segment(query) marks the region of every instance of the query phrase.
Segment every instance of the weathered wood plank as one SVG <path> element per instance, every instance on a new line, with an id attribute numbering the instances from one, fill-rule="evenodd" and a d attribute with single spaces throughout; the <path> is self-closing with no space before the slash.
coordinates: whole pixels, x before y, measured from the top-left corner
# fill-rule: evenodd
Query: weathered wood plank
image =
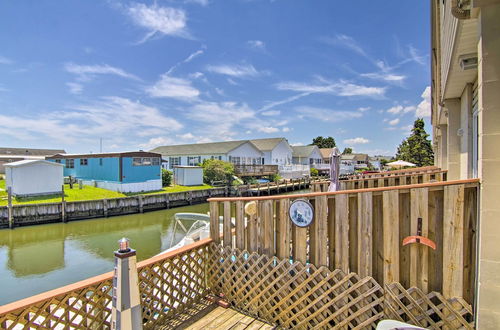
<path id="1" fill-rule="evenodd" d="M 358 195 L 357 194 L 348 197 L 348 243 L 349 241 L 348 248 L 348 268 L 350 272 L 357 272 L 358 266 L 358 234 L 357 230 L 358 226 Z"/>
<path id="2" fill-rule="evenodd" d="M 311 262 L 318 267 L 323 266 L 328 266 L 328 248 L 327 244 L 328 240 L 328 227 L 327 212 L 328 214 L 327 195 L 317 196 L 315 199 L 315 218 L 313 224 L 311 225 L 310 240 L 310 244 Z"/>
<path id="3" fill-rule="evenodd" d="M 232 241 L 231 210 L 231 202 L 227 201 L 226 201 L 224 202 L 223 203 L 223 245 L 226 247 L 232 247 Z"/>
<path id="4" fill-rule="evenodd" d="M 349 196 L 346 194 L 335 195 L 335 198 L 335 268 L 340 269 L 346 273 L 350 272 L 349 271 L 349 200 L 348 202 Z"/>
<path id="5" fill-rule="evenodd" d="M 359 194 L 358 205 L 358 273 L 362 278 L 368 276 L 372 276 L 372 223 L 373 219 L 372 214 L 373 210 L 372 205 L 372 192 L 364 192 Z"/>
<path id="6" fill-rule="evenodd" d="M 453 185 L 444 187 L 444 208 L 443 251 L 443 294 L 446 298 L 459 297 L 463 297 L 463 281 L 464 277 L 463 270 L 464 263 L 463 259 L 464 249 L 463 245 L 464 237 L 464 185 Z"/>
<path id="7" fill-rule="evenodd" d="M 399 226 L 399 240 L 401 243 L 403 239 L 411 234 L 410 227 L 411 229 L 410 212 L 410 196 L 409 192 L 407 193 L 399 193 L 399 217 L 400 221 Z M 410 267 L 410 247 L 406 246 L 404 247 L 400 247 L 400 283 L 406 288 L 410 287 L 409 271 Z"/>
<path id="8" fill-rule="evenodd" d="M 269 256 L 274 255 L 275 251 L 274 246 L 274 228 L 273 205 L 273 200 L 265 200 L 260 203 L 260 207 L 261 213 L 260 212 L 261 228 L 261 234 L 260 236 L 262 240 L 262 253 Z"/>
<path id="9" fill-rule="evenodd" d="M 477 222 L 477 188 L 470 188 L 465 189 L 464 220 L 464 276 L 464 292 L 463 297 L 467 302 L 472 303 L 474 296 L 475 282 L 476 244 Z"/>
<path id="10" fill-rule="evenodd" d="M 294 260 L 299 261 L 305 264 L 307 260 L 307 228 L 299 227 L 293 224 L 292 227 L 292 250 Z"/>
<path id="11" fill-rule="evenodd" d="M 236 201 L 235 204 L 235 223 L 236 227 L 235 236 L 235 240 L 236 248 L 243 250 L 245 249 L 245 229 L 244 206 L 244 202 L 242 201 Z"/>
<path id="12" fill-rule="evenodd" d="M 383 230 L 384 272 L 383 279 L 384 277 L 384 284 L 389 284 L 393 282 L 399 282 L 399 252 L 400 248 L 399 225 L 399 192 L 395 190 L 391 191 L 383 191 Z"/>
<path id="13" fill-rule="evenodd" d="M 334 271 L 335 267 L 335 198 L 330 197 L 328 200 L 328 220 L 327 218 L 328 224 L 328 250 L 329 268 Z"/>
<path id="14" fill-rule="evenodd" d="M 210 237 L 215 241 L 213 242 L 219 243 L 220 241 L 220 237 L 219 216 L 219 206 L 218 202 L 210 202 Z"/>
<path id="15" fill-rule="evenodd" d="M 290 199 L 282 199 L 277 202 L 277 226 L 276 241 L 277 254 L 278 258 L 282 259 L 290 257 L 290 251 L 291 229 L 291 221 L 289 218 L 289 211 Z"/>
<path id="16" fill-rule="evenodd" d="M 424 293 L 428 293 L 428 266 L 429 262 L 428 258 L 429 248 L 421 244 L 410 244 L 410 286 L 415 286 L 420 288 Z M 410 199 L 411 235 L 417 235 L 418 218 L 421 218 L 422 228 L 422 236 L 428 237 L 429 228 L 428 205 L 428 188 L 417 188 L 410 190 Z"/>

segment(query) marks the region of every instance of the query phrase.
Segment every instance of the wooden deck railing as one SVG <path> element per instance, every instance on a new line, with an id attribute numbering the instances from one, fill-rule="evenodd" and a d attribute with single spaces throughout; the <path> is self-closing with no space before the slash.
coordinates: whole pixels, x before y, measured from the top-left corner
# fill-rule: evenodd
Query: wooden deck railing
<path id="1" fill-rule="evenodd" d="M 81 329 L 111 329 L 111 318 L 112 304 L 111 295 L 113 274 L 109 272 L 92 278 L 37 295 L 9 304 L 0 307 L 0 329 L 38 329 L 42 328 Z M 213 240 L 205 239 L 171 252 L 148 259 L 138 263 L 139 284 L 143 317 L 145 328 L 151 328 L 162 323 L 163 320 L 183 311 L 206 296 L 208 289 L 206 283 L 206 273 L 207 247 Z"/>
<path id="2" fill-rule="evenodd" d="M 442 170 L 436 166 L 425 166 L 423 167 L 414 167 L 405 169 L 385 171 L 373 173 L 366 173 L 354 174 L 349 176 L 350 179 L 375 178 L 392 176 L 404 174 L 422 173 Z"/>
<path id="3" fill-rule="evenodd" d="M 240 176 L 262 176 L 276 174 L 278 173 L 278 165 L 234 165 L 235 171 L 236 174 Z"/>
<path id="4" fill-rule="evenodd" d="M 478 179 L 432 183 L 310 194 L 263 197 L 219 198 L 210 198 L 211 226 L 211 235 L 217 243 L 223 236 L 223 246 L 256 252 L 261 254 L 311 263 L 318 267 L 325 266 L 331 269 L 339 269 L 346 273 L 355 272 L 361 277 L 371 276 L 379 283 L 399 282 L 406 288 L 417 287 L 425 293 L 432 291 L 442 292 L 446 298 L 462 297 L 469 303 L 473 302 L 475 274 L 475 235 L 477 223 L 477 203 Z M 299 198 L 309 200 L 315 207 L 315 220 L 309 228 L 300 228 L 292 225 L 289 219 L 288 209 L 291 201 Z M 419 218 L 422 224 L 422 235 L 436 242 L 438 248 L 434 250 L 420 244 L 402 246 L 403 238 L 416 234 Z M 246 219 L 244 212 L 245 202 L 257 202 L 257 214 Z M 223 215 L 222 236 L 219 230 L 219 215 Z M 231 218 L 235 218 L 235 228 L 232 227 Z"/>
<path id="5" fill-rule="evenodd" d="M 447 171 L 438 169 L 440 170 L 433 170 L 408 173 L 390 174 L 392 175 L 377 177 L 366 177 L 344 180 L 340 180 L 339 185 L 339 190 L 346 190 L 361 189 L 385 187 L 414 184 L 418 184 L 434 182 L 447 181 Z M 312 184 L 311 190 L 314 192 L 324 192 L 328 191 L 329 182 L 318 182 Z"/>

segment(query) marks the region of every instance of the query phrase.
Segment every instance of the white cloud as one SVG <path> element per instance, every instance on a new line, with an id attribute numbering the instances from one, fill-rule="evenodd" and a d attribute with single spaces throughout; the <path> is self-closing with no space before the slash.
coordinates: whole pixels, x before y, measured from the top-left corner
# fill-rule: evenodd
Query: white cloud
<path id="1" fill-rule="evenodd" d="M 311 107 L 305 106 L 295 108 L 296 113 L 299 115 L 299 118 L 307 118 L 311 119 L 324 121 L 329 122 L 338 122 L 355 118 L 359 118 L 362 117 L 362 113 L 355 111 L 340 111 L 322 108 Z"/>
<path id="2" fill-rule="evenodd" d="M 156 138 L 151 138 L 145 143 L 139 144 L 139 147 L 144 150 L 150 150 L 156 147 L 167 145 L 171 145 L 175 143 L 175 140 L 171 138 L 165 137 L 154 137 Z"/>
<path id="3" fill-rule="evenodd" d="M 168 7 L 162 7 L 155 4 L 150 6 L 140 3 L 133 3 L 125 10 L 134 23 L 139 26 L 145 28 L 149 32 L 138 42 L 141 43 L 145 42 L 155 35 L 159 34 L 186 38 L 190 38 L 190 35 L 187 30 L 187 19 L 185 10 Z"/>
<path id="4" fill-rule="evenodd" d="M 430 86 L 427 86 L 421 96 L 423 100 L 420 102 L 416 109 L 416 116 L 419 117 L 430 117 L 431 115 L 431 90 Z"/>
<path id="5" fill-rule="evenodd" d="M 207 71 L 214 73 L 225 75 L 232 77 L 256 77 L 262 74 L 262 73 L 258 71 L 250 64 L 243 64 L 239 65 L 209 65 L 206 67 Z"/>
<path id="6" fill-rule="evenodd" d="M 200 93 L 198 89 L 194 88 L 191 83 L 191 81 L 185 79 L 172 77 L 167 74 L 163 74 L 159 80 L 155 84 L 151 86 L 146 88 L 146 92 L 147 92 L 149 96 L 157 98 L 170 98 L 187 101 L 192 101 L 197 99 Z"/>
<path id="7" fill-rule="evenodd" d="M 76 75 L 79 81 L 89 81 L 97 75 L 114 75 L 129 79 L 140 80 L 139 78 L 132 74 L 128 73 L 122 69 L 111 66 L 106 64 L 102 65 L 80 65 L 72 63 L 66 63 L 64 67 L 67 72 L 71 73 Z"/>
<path id="8" fill-rule="evenodd" d="M 191 62 L 193 59 L 203 54 L 205 52 L 201 49 L 194 52 L 188 56 L 188 57 L 181 61 L 176 64 L 170 68 L 167 72 L 167 74 L 170 74 L 180 66 L 183 64 Z"/>
<path id="9" fill-rule="evenodd" d="M 288 127 L 283 127 L 282 130 L 282 132 L 289 132 L 292 130 Z"/>
<path id="10" fill-rule="evenodd" d="M 281 114 L 281 111 L 277 110 L 267 110 L 269 111 L 265 111 L 261 113 L 261 115 L 266 116 L 277 116 Z"/>
<path id="11" fill-rule="evenodd" d="M 0 64 L 8 65 L 13 64 L 13 61 L 8 58 L 1 56 L 0 57 Z"/>
<path id="12" fill-rule="evenodd" d="M 423 66 L 427 66 L 428 64 L 426 61 L 426 57 L 424 56 L 419 56 L 418 53 L 417 49 L 415 49 L 412 45 L 408 45 L 410 46 L 408 47 L 411 60 Z"/>
<path id="13" fill-rule="evenodd" d="M 258 110 L 258 111 L 263 113 L 268 111 L 268 110 L 273 108 L 276 106 L 281 105 L 292 102 L 305 96 L 307 96 L 311 94 L 310 92 L 306 92 L 304 93 L 298 94 L 287 98 L 282 100 L 271 102 L 267 104 Z"/>
<path id="14" fill-rule="evenodd" d="M 11 130 L 2 132 L 16 138 L 29 139 L 42 139 L 75 144 L 95 143 L 97 137 L 108 137 L 109 144 L 124 140 L 128 141 L 152 134 L 171 132 L 179 130 L 184 126 L 175 119 L 166 116 L 157 108 L 149 106 L 120 97 L 104 97 L 99 102 L 73 106 L 67 110 L 44 113 L 38 116 L 16 116 L 0 115 L 0 122 Z"/>
<path id="15" fill-rule="evenodd" d="M 345 81 L 341 81 L 337 83 L 330 82 L 321 78 L 321 82 L 312 84 L 297 82 L 282 82 L 277 84 L 276 88 L 280 90 L 288 90 L 305 93 L 323 93 L 344 96 L 359 96 L 376 97 L 383 96 L 385 92 L 386 87 L 372 87 L 353 84 Z"/>
<path id="16" fill-rule="evenodd" d="M 414 106 L 408 106 L 396 105 L 398 106 L 394 106 L 388 109 L 387 112 L 393 114 L 404 114 L 410 112 L 412 112 L 416 110 L 416 107 Z"/>
<path id="17" fill-rule="evenodd" d="M 366 77 L 372 79 L 381 80 L 389 82 L 402 82 L 405 78 L 406 80 L 406 76 L 402 75 L 399 75 L 391 73 L 364 73 L 366 74 L 361 74 L 362 77 Z"/>
<path id="18" fill-rule="evenodd" d="M 371 109 L 371 107 L 359 107 L 357 110 L 361 112 L 365 112 Z"/>
<path id="19" fill-rule="evenodd" d="M 363 56 L 368 57 L 366 53 L 362 47 L 351 37 L 343 34 L 337 34 L 336 36 L 332 37 L 326 37 L 320 38 L 320 40 L 328 44 L 336 46 L 341 46 L 349 49 Z"/>
<path id="20" fill-rule="evenodd" d="M 289 145 L 294 146 L 304 146 L 305 144 L 301 142 L 294 142 L 296 143 L 292 143 Z"/>
<path id="21" fill-rule="evenodd" d="M 257 50 L 264 51 L 266 47 L 264 42 L 260 40 L 250 40 L 248 41 L 247 42 L 248 46 L 253 49 Z"/>
<path id="22" fill-rule="evenodd" d="M 355 138 L 347 139 L 343 141 L 345 144 L 349 145 L 362 144 L 366 144 L 370 142 L 371 141 L 367 139 L 362 137 L 357 137 Z"/>
<path id="23" fill-rule="evenodd" d="M 72 82 L 69 82 L 65 84 L 68 86 L 70 93 L 75 94 L 81 94 L 83 90 L 83 86 L 81 84 Z"/>
<path id="24" fill-rule="evenodd" d="M 395 119 L 388 121 L 388 124 L 392 126 L 393 126 L 397 125 L 400 121 L 400 119 L 399 118 L 395 118 Z"/>
<path id="25" fill-rule="evenodd" d="M 208 1 L 210 0 L 186 0 L 183 2 L 188 3 L 192 3 L 200 5 L 206 7 L 204 6 L 208 6 L 210 2 Z"/>
<path id="26" fill-rule="evenodd" d="M 270 126 L 259 126 L 257 129 L 259 132 L 268 133 L 268 134 L 273 133 L 279 132 L 280 130 L 279 128 Z"/>

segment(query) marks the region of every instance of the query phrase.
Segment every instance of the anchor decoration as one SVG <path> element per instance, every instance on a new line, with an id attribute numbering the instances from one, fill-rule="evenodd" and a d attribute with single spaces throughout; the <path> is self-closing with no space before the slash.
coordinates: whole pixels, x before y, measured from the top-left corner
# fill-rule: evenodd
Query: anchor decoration
<path id="1" fill-rule="evenodd" d="M 436 247 L 437 247 L 435 242 L 426 237 L 422 236 L 422 218 L 418 217 L 417 228 L 417 235 L 409 236 L 408 236 L 403 239 L 402 246 L 409 245 L 407 244 L 417 243 L 422 244 L 431 248 L 436 251 Z"/>

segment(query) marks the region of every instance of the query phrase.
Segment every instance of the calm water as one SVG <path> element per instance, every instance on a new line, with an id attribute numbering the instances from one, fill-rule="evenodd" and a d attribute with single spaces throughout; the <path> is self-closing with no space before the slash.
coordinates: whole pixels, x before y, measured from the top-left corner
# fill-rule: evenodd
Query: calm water
<path id="1" fill-rule="evenodd" d="M 181 231 L 174 232 L 173 214 L 180 212 L 192 212 L 207 213 L 209 208 L 207 203 L 191 206 L 147 213 L 91 220 L 76 221 L 65 224 L 51 224 L 17 228 L 13 230 L 5 229 L 0 230 L 0 305 L 4 304 L 81 280 L 110 271 L 113 267 L 113 251 L 117 249 L 117 241 L 122 237 L 128 237 L 131 241 L 131 246 L 137 250 L 137 259 L 141 260 L 149 258 L 170 247 L 173 236 L 175 245 L 183 236 Z"/>

